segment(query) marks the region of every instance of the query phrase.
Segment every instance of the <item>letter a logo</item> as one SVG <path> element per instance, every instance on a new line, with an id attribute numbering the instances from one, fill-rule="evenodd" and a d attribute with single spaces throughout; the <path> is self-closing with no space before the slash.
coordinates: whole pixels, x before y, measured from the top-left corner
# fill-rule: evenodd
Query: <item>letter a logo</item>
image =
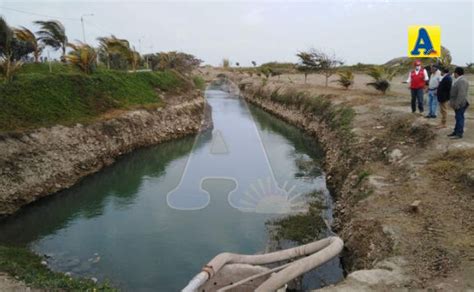
<path id="1" fill-rule="evenodd" d="M 408 33 L 408 56 L 421 58 L 425 57 L 429 58 L 436 57 L 440 57 L 441 55 L 440 30 L 440 26 L 409 26 Z"/>

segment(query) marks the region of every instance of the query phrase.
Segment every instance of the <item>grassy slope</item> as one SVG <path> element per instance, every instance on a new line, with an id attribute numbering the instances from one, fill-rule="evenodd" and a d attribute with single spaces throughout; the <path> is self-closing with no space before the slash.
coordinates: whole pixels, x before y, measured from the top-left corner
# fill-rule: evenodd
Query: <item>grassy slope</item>
<path id="1" fill-rule="evenodd" d="M 28 129 L 59 124 L 70 124 L 89 121 L 108 110 L 153 104 L 158 104 L 162 102 L 156 90 L 157 88 L 166 91 L 179 88 L 183 85 L 182 79 L 172 72 L 147 72 L 131 73 L 107 71 L 100 71 L 91 75 L 86 75 L 79 73 L 64 65 L 55 65 L 54 73 L 49 72 L 46 64 L 36 64 L 39 66 L 29 66 L 22 71 L 13 82 L 0 84 L 0 132 Z"/>
<path id="2" fill-rule="evenodd" d="M 99 70 L 90 76 L 82 74 L 72 67 L 59 63 L 52 63 L 52 74 L 47 64 L 25 64 L 12 83 L 0 83 L 0 132 L 5 132 L 28 129 L 59 124 L 68 124 L 91 121 L 108 110 L 147 105 L 160 105 L 162 101 L 156 90 L 173 91 L 182 89 L 188 86 L 182 77 L 172 72 L 150 72 L 130 73 Z M 73 279 L 63 274 L 53 272 L 40 263 L 42 258 L 23 248 L 0 246 L 0 271 L 5 272 L 24 282 L 29 286 L 49 290 L 67 290 L 80 291 L 113 290 L 106 285 L 98 285 L 89 280 L 79 279 Z M 202 85 L 202 80 L 195 78 L 194 82 L 198 88 Z"/>
<path id="3" fill-rule="evenodd" d="M 75 279 L 63 274 L 50 271 L 47 267 L 41 264 L 42 258 L 23 248 L 4 247 L 0 246 L 0 271 L 6 272 L 10 275 L 22 281 L 30 287 L 58 291 L 64 290 L 69 291 L 94 291 L 99 290 L 104 291 L 115 290 L 106 284 L 95 284 L 93 281 L 84 279 Z"/>

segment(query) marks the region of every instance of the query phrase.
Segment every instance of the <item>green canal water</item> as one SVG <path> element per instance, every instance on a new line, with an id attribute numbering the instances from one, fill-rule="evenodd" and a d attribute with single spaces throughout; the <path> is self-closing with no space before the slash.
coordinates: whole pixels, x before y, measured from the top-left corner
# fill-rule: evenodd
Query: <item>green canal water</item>
<path id="1" fill-rule="evenodd" d="M 133 152 L 120 158 L 116 163 L 88 177 L 69 189 L 25 207 L 17 214 L 0 223 L 0 243 L 27 247 L 39 254 L 44 255 L 51 269 L 82 277 L 95 277 L 100 281 L 106 279 L 113 285 L 125 291 L 178 291 L 214 256 L 223 251 L 251 254 L 263 251 L 270 240 L 264 223 L 299 205 L 297 195 L 317 190 L 328 209 L 323 211 L 322 216 L 331 221 L 331 199 L 325 185 L 324 174 L 319 167 L 322 157 L 321 149 L 296 128 L 222 91 L 208 89 L 206 96 L 212 108 L 214 128 L 193 137 L 188 137 Z M 313 288 L 340 280 L 342 275 L 338 260 L 334 260 L 305 277 L 304 288 Z M 262 203 L 270 189 L 287 190 L 291 188 L 290 192 L 295 199 L 281 208 L 271 209 L 282 200 Z M 262 180 L 250 181 L 260 176 Z"/>

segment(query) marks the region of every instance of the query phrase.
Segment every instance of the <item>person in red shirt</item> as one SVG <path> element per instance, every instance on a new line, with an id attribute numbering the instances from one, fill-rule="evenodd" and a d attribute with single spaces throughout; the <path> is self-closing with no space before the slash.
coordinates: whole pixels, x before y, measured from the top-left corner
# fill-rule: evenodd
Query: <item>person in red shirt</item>
<path id="1" fill-rule="evenodd" d="M 417 59 L 414 63 L 414 70 L 411 71 L 408 76 L 407 82 L 411 91 L 411 108 L 413 113 L 417 112 L 416 111 L 416 107 L 418 104 L 418 109 L 421 114 L 424 110 L 424 91 L 426 84 L 429 78 L 427 71 L 421 66 L 421 62 Z"/>

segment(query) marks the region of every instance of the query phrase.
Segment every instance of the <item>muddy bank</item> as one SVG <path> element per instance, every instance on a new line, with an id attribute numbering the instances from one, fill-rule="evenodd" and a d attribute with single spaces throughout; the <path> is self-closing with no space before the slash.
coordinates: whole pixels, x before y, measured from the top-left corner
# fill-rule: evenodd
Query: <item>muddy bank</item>
<path id="1" fill-rule="evenodd" d="M 140 147 L 152 145 L 198 132 L 202 124 L 211 125 L 203 120 L 203 115 L 206 105 L 203 96 L 197 95 L 178 105 L 169 105 L 162 108 L 142 110 L 135 110 L 119 114 L 115 117 L 88 125 L 78 124 L 72 127 L 58 126 L 37 129 L 27 133 L 3 135 L 0 139 L 0 217 L 12 214 L 21 207 L 40 198 L 69 187 L 77 182 L 83 177 L 95 172 L 114 162 L 115 158 Z"/>
<path id="2" fill-rule="evenodd" d="M 243 96 L 247 101 L 300 128 L 313 137 L 322 145 L 325 155 L 324 168 L 327 174 L 327 184 L 336 201 L 335 212 L 335 221 L 332 229 L 340 235 L 346 244 L 342 258 L 344 269 L 349 275 L 344 284 L 335 286 L 343 288 L 374 289 L 385 288 L 389 285 L 398 286 L 408 281 L 401 266 L 405 264 L 402 258 L 389 258 L 393 247 L 392 238 L 378 220 L 360 220 L 354 219 L 352 206 L 356 204 L 353 199 L 355 189 L 360 182 L 359 177 L 360 167 L 371 153 L 366 151 L 360 151 L 356 137 L 351 134 L 352 128 L 342 130 L 330 125 L 330 119 L 335 117 L 329 113 L 339 111 L 339 107 L 334 105 L 329 106 L 326 110 L 327 117 L 311 113 L 307 109 L 309 105 L 304 102 L 299 105 L 290 105 L 284 102 L 277 102 L 278 98 L 272 97 L 272 91 L 263 89 L 258 84 L 247 84 L 241 87 Z"/>

